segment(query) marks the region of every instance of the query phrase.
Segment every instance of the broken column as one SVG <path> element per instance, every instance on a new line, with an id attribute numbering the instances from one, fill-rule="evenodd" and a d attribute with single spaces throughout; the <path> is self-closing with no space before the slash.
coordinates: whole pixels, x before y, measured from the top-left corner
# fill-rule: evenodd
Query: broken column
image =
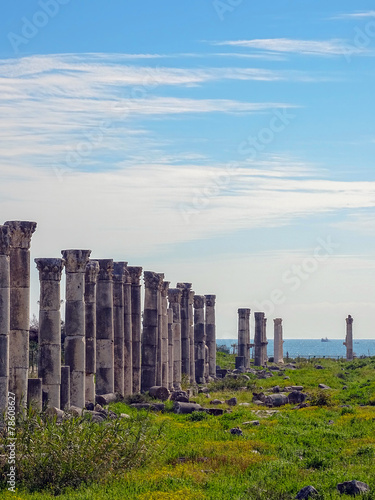
<path id="1" fill-rule="evenodd" d="M 353 360 L 353 333 L 352 329 L 353 319 L 350 314 L 346 319 L 346 335 L 345 342 L 342 344 L 346 346 L 346 359 L 349 360 Z"/>
<path id="2" fill-rule="evenodd" d="M 280 318 L 275 318 L 274 321 L 274 362 L 277 363 L 283 363 L 283 338 L 282 319 Z"/>
<path id="3" fill-rule="evenodd" d="M 208 350 L 208 375 L 212 377 L 216 377 L 216 332 L 215 313 L 215 309 L 216 295 L 205 295 L 206 303 L 205 324 L 206 322 L 206 343 Z"/>
<path id="4" fill-rule="evenodd" d="M 132 392 L 136 394 L 140 393 L 141 389 L 141 342 L 142 320 L 141 288 L 140 279 L 142 272 L 142 267 L 127 267 L 131 281 L 131 310 L 132 324 L 131 326 L 132 332 Z"/>
<path id="5" fill-rule="evenodd" d="M 174 352 L 173 333 L 173 312 L 172 308 L 167 308 L 168 328 L 168 386 L 167 386 L 169 390 L 174 390 L 173 377 Z"/>
<path id="6" fill-rule="evenodd" d="M 170 282 L 164 281 L 163 280 L 161 290 L 161 327 L 162 331 L 161 334 L 161 363 L 162 367 L 161 380 L 161 384 L 164 388 L 169 386 L 168 379 L 168 319 L 168 302 L 167 295 L 169 287 Z"/>
<path id="7" fill-rule="evenodd" d="M 9 377 L 9 342 L 10 320 L 10 258 L 9 260 L 10 245 L 9 230 L 7 226 L 0 226 L 0 420 L 7 409 Z"/>
<path id="8" fill-rule="evenodd" d="M 197 383 L 201 384 L 206 382 L 205 377 L 205 351 L 206 343 L 205 320 L 204 308 L 205 306 L 205 297 L 200 295 L 194 295 L 194 330 L 195 356 L 195 379 Z"/>
<path id="9" fill-rule="evenodd" d="M 180 311 L 181 317 L 181 371 L 182 375 L 187 375 L 190 380 L 190 336 L 191 338 L 190 329 L 190 318 L 189 309 L 191 283 L 177 283 L 177 288 L 179 288 L 182 292 Z"/>
<path id="10" fill-rule="evenodd" d="M 14 393 L 15 395 L 17 409 L 27 404 L 28 373 L 29 365 L 29 339 L 30 317 L 30 247 L 32 235 L 36 228 L 36 223 L 27 221 L 7 221 L 4 225 L 8 227 L 8 232 L 10 239 L 10 321 L 9 348 L 9 392 Z"/>
<path id="11" fill-rule="evenodd" d="M 127 266 L 125 270 L 124 291 L 124 394 L 129 395 L 133 394 L 133 358 L 132 327 L 132 280 Z"/>
<path id="12" fill-rule="evenodd" d="M 142 342 L 141 388 L 142 392 L 148 391 L 152 387 L 156 385 L 157 375 L 157 360 L 158 338 L 158 330 L 160 303 L 160 289 L 163 278 L 159 273 L 148 271 L 144 271 L 144 278 L 145 287 L 144 308 Z"/>
<path id="13" fill-rule="evenodd" d="M 39 315 L 39 330 L 38 335 L 39 353 L 38 376 L 42 381 L 42 390 L 48 407 L 53 407 L 60 408 L 61 363 L 61 326 L 60 303 L 60 284 L 64 263 L 63 259 L 57 258 L 36 258 L 35 262 L 39 272 L 40 288 Z"/>
<path id="14" fill-rule="evenodd" d="M 127 263 L 123 262 L 113 262 L 113 323 L 114 345 L 114 391 L 124 397 L 124 283 Z"/>
<path id="15" fill-rule="evenodd" d="M 192 289 L 189 292 L 189 310 L 188 308 L 189 319 L 190 331 L 189 329 L 190 349 L 190 382 L 194 384 L 196 380 L 195 367 L 195 340 L 194 327 L 195 329 L 194 322 L 194 301 L 195 293 Z"/>
<path id="16" fill-rule="evenodd" d="M 262 366 L 264 361 L 263 358 L 263 353 L 262 346 L 264 331 L 264 312 L 254 312 L 255 319 L 255 323 L 254 344 L 254 366 Z"/>
<path id="17" fill-rule="evenodd" d="M 85 402 L 91 403 L 95 403 L 95 385 L 96 363 L 96 293 L 97 279 L 99 271 L 99 265 L 97 261 L 90 259 L 86 266 L 85 275 L 85 291 L 84 295 L 85 307 L 85 338 L 86 356 L 85 395 Z"/>
<path id="18" fill-rule="evenodd" d="M 99 271 L 97 285 L 96 319 L 97 325 L 96 348 L 96 395 L 114 393 L 114 340 L 113 317 L 113 281 L 112 277 L 113 269 L 113 259 L 98 259 Z"/>
<path id="19" fill-rule="evenodd" d="M 267 329 L 266 331 L 267 323 L 267 318 L 264 318 L 263 322 L 262 339 L 262 344 L 261 349 L 262 355 L 261 353 L 262 361 L 262 365 L 264 365 L 268 362 L 267 347 L 268 343 L 267 338 Z"/>
<path id="20" fill-rule="evenodd" d="M 243 309 L 238 309 L 238 355 L 235 359 L 235 365 L 237 369 L 243 368 L 247 369 L 250 368 L 250 309 L 245 309 L 241 308 Z"/>
<path id="21" fill-rule="evenodd" d="M 178 288 L 169 288 L 168 293 L 168 298 L 170 306 L 173 312 L 173 322 L 172 326 L 173 342 L 173 387 L 176 391 L 181 389 L 181 370 L 182 366 L 181 357 L 181 308 L 182 290 Z"/>
<path id="22" fill-rule="evenodd" d="M 71 405 L 83 408 L 85 404 L 86 351 L 85 344 L 85 305 L 84 301 L 86 264 L 88 263 L 91 250 L 68 249 L 61 252 L 65 262 L 66 284 L 65 327 L 65 365 L 70 366 L 70 401 Z"/>

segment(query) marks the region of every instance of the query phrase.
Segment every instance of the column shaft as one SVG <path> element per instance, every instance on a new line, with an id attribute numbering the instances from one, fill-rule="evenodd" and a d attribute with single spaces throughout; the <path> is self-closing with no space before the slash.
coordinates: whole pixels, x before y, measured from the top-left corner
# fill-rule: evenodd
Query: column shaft
<path id="1" fill-rule="evenodd" d="M 236 368 L 243 368 L 248 369 L 250 366 L 250 309 L 238 309 L 238 355 L 236 358 Z"/>
<path id="2" fill-rule="evenodd" d="M 132 335 L 133 337 L 132 328 L 132 279 L 127 267 L 125 275 L 124 290 L 124 395 L 131 395 L 133 392 L 133 346 Z"/>
<path id="3" fill-rule="evenodd" d="M 181 357 L 181 310 L 182 290 L 177 288 L 173 289 L 169 287 L 168 293 L 169 305 L 173 312 L 172 337 L 173 335 L 173 387 L 176 391 L 181 389 L 182 358 Z"/>
<path id="4" fill-rule="evenodd" d="M 205 319 L 206 327 L 206 344 L 208 348 L 208 375 L 212 377 L 216 377 L 216 330 L 215 309 L 216 295 L 205 295 L 206 301 L 206 315 Z"/>
<path id="5" fill-rule="evenodd" d="M 181 365 L 182 375 L 186 375 L 190 378 L 190 336 L 191 338 L 190 329 L 189 300 L 191 285 L 193 284 L 189 283 L 177 283 L 177 288 L 181 289 L 182 293 L 181 302 L 180 312 L 181 316 L 181 359 L 182 367 Z"/>
<path id="6" fill-rule="evenodd" d="M 142 321 L 141 289 L 140 278 L 142 274 L 142 267 L 136 267 L 128 266 L 128 270 L 131 280 L 131 314 L 132 322 L 131 326 L 132 336 L 132 382 L 133 384 L 132 391 L 135 395 L 141 392 L 141 343 Z"/>
<path id="7" fill-rule="evenodd" d="M 352 328 L 353 322 L 353 318 L 349 314 L 347 319 L 346 317 L 346 338 L 344 343 L 343 343 L 346 347 L 346 359 L 349 360 L 353 360 L 353 332 Z"/>
<path id="8" fill-rule="evenodd" d="M 124 349 L 125 345 L 124 340 L 124 285 L 127 262 L 113 262 L 113 321 L 114 343 L 114 392 L 118 393 L 119 395 L 124 396 Z"/>
<path id="9" fill-rule="evenodd" d="M 254 312 L 255 319 L 255 323 L 254 344 L 254 366 L 263 366 L 263 353 L 262 346 L 264 326 L 264 312 Z"/>
<path id="10" fill-rule="evenodd" d="M 173 309 L 169 307 L 167 311 L 168 325 L 168 386 L 167 386 L 169 390 L 173 390 L 174 386 L 173 372 L 174 356 L 173 330 Z"/>
<path id="11" fill-rule="evenodd" d="M 206 382 L 205 377 L 206 343 L 205 320 L 205 313 L 204 309 L 205 303 L 205 296 L 195 295 L 194 298 L 194 330 L 195 360 L 195 381 L 200 384 L 204 383 Z"/>
<path id="12" fill-rule="evenodd" d="M 85 401 L 89 403 L 95 403 L 95 385 L 96 363 L 96 293 L 97 279 L 99 271 L 99 266 L 98 262 L 94 260 L 90 260 L 86 265 L 85 276 L 85 291 L 84 295 L 85 307 L 85 335 L 86 357 L 85 393 Z"/>
<path id="13" fill-rule="evenodd" d="M 169 388 L 169 376 L 168 365 L 169 361 L 168 352 L 168 302 L 167 295 L 169 287 L 170 282 L 163 281 L 161 291 L 161 356 L 161 363 L 162 367 L 161 380 L 161 386 Z"/>
<path id="14" fill-rule="evenodd" d="M 9 343 L 10 321 L 10 261 L 9 257 L 10 247 L 10 243 L 9 230 L 7 226 L 0 226 L 0 421 L 7 408 L 9 379 Z"/>
<path id="15" fill-rule="evenodd" d="M 283 337 L 282 320 L 281 318 L 278 318 L 274 319 L 274 362 L 277 363 L 283 363 Z"/>

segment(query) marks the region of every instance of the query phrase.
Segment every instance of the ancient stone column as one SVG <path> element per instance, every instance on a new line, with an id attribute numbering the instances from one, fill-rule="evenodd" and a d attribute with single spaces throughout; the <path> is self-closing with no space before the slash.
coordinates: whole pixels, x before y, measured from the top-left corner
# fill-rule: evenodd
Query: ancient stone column
<path id="1" fill-rule="evenodd" d="M 277 363 L 283 363 L 283 337 L 282 320 L 281 318 L 278 318 L 274 319 L 274 362 Z"/>
<path id="2" fill-rule="evenodd" d="M 97 285 L 96 319 L 97 323 L 96 352 L 96 395 L 114 393 L 114 339 L 113 316 L 113 281 L 112 277 L 113 269 L 113 259 L 98 259 L 99 271 Z"/>
<path id="3" fill-rule="evenodd" d="M 191 338 L 190 329 L 190 320 L 189 307 L 191 283 L 177 283 L 177 288 L 181 289 L 182 292 L 181 303 L 181 362 L 182 366 L 181 367 L 182 375 L 186 375 L 190 378 L 190 336 Z"/>
<path id="4" fill-rule="evenodd" d="M 161 343 L 161 361 L 162 369 L 161 386 L 168 388 L 169 384 L 168 379 L 168 363 L 169 361 L 168 354 L 168 302 L 167 295 L 170 283 L 171 282 L 163 281 L 161 291 Z"/>
<path id="5" fill-rule="evenodd" d="M 40 289 L 39 314 L 39 331 L 38 335 L 39 353 L 38 376 L 42 381 L 42 390 L 45 394 L 47 401 L 47 406 L 60 408 L 61 363 L 61 326 L 60 303 L 60 284 L 64 263 L 63 259 L 57 258 L 39 258 L 34 260 L 39 271 Z"/>
<path id="6" fill-rule="evenodd" d="M 70 408 L 70 367 L 68 366 L 62 366 L 61 369 L 61 379 L 60 402 L 60 409 L 64 410 Z"/>
<path id="7" fill-rule="evenodd" d="M 188 309 L 189 316 L 190 332 L 189 330 L 190 348 L 190 382 L 195 384 L 196 380 L 195 367 L 196 369 L 195 360 L 195 338 L 194 327 L 195 329 L 194 320 L 194 302 L 195 292 L 190 289 L 189 296 L 189 311 Z"/>
<path id="8" fill-rule="evenodd" d="M 342 344 L 346 346 L 346 359 L 349 360 L 353 360 L 353 334 L 352 329 L 353 319 L 350 314 L 346 319 L 346 338 L 344 343 Z"/>
<path id="9" fill-rule="evenodd" d="M 267 323 L 267 318 L 264 318 L 263 324 L 262 337 L 262 345 L 261 349 L 262 353 L 261 355 L 262 359 L 262 365 L 264 365 L 266 364 L 268 360 L 267 349 L 267 344 L 268 344 L 266 331 Z"/>
<path id="10" fill-rule="evenodd" d="M 66 284 L 65 325 L 65 365 L 70 366 L 70 401 L 71 405 L 83 408 L 85 404 L 86 349 L 85 344 L 85 305 L 84 301 L 86 265 L 88 263 L 91 250 L 70 249 L 61 251 L 65 264 Z"/>
<path id="11" fill-rule="evenodd" d="M 216 330 L 215 313 L 215 309 L 216 295 L 205 295 L 206 301 L 206 313 L 205 317 L 206 329 L 206 343 L 208 350 L 208 375 L 212 377 L 216 377 Z"/>
<path id="12" fill-rule="evenodd" d="M 143 392 L 147 391 L 152 387 L 156 385 L 157 375 L 158 324 L 159 320 L 160 300 L 160 289 L 163 278 L 159 273 L 148 271 L 144 271 L 144 277 L 145 289 L 143 327 L 142 338 L 142 344 L 141 389 Z"/>
<path id="13" fill-rule="evenodd" d="M 142 267 L 127 267 L 131 281 L 131 311 L 132 323 L 131 327 L 132 333 L 132 385 L 133 387 L 132 392 L 137 395 L 141 390 L 141 346 L 142 316 L 141 293 L 141 289 L 140 278 L 142 274 Z"/>
<path id="14" fill-rule="evenodd" d="M 36 222 L 20 221 L 9 221 L 4 224 L 8 227 L 8 231 L 10 238 L 10 324 L 9 347 L 9 391 L 15 394 L 16 402 L 16 408 L 25 407 L 27 403 L 28 373 L 29 365 L 29 339 L 30 317 L 30 250 L 31 238 L 36 228 Z"/>
<path id="15" fill-rule="evenodd" d="M 42 411 L 43 406 L 43 402 L 42 393 L 43 393 L 42 386 L 42 380 L 39 378 L 29 378 L 28 383 L 27 406 L 32 407 L 39 412 Z M 60 406 L 60 401 L 59 404 Z"/>
<path id="16" fill-rule="evenodd" d="M 254 344 L 254 366 L 262 366 L 264 362 L 263 355 L 263 351 L 262 347 L 264 332 L 264 312 L 254 312 L 255 319 L 255 323 Z"/>
<path id="17" fill-rule="evenodd" d="M 250 309 L 238 309 L 238 355 L 236 358 L 236 368 L 238 369 L 243 368 L 248 369 L 250 366 L 250 325 L 249 321 L 250 317 Z"/>
<path id="18" fill-rule="evenodd" d="M 178 288 L 169 288 L 168 293 L 168 298 L 170 306 L 173 312 L 173 322 L 172 326 L 173 344 L 173 387 L 176 391 L 181 389 L 181 370 L 182 366 L 181 357 L 181 310 L 182 290 Z"/>
<path id="19" fill-rule="evenodd" d="M 85 307 L 85 334 L 86 356 L 85 394 L 85 402 L 91 403 L 95 403 L 95 385 L 96 363 L 96 293 L 97 279 L 99 271 L 99 266 L 98 262 L 94 260 L 90 260 L 86 265 L 85 276 L 85 291 L 84 295 Z"/>
<path id="20" fill-rule="evenodd" d="M 133 394 L 133 356 L 132 333 L 132 278 L 127 266 L 125 270 L 124 291 L 124 394 L 129 395 Z"/>
<path id="21" fill-rule="evenodd" d="M 206 343 L 205 320 L 205 313 L 204 309 L 205 305 L 205 297 L 200 295 L 194 295 L 194 332 L 195 354 L 195 379 L 197 383 L 201 384 L 206 382 L 205 377 L 205 351 Z"/>
<path id="22" fill-rule="evenodd" d="M 156 375 L 156 385 L 161 387 L 162 383 L 162 304 L 161 295 L 163 286 L 164 274 L 162 273 L 158 273 L 161 279 L 159 288 L 158 305 L 158 323 L 157 346 L 157 352 Z"/>
<path id="23" fill-rule="evenodd" d="M 167 309 L 168 329 L 168 387 L 169 391 L 174 389 L 173 380 L 173 373 L 174 355 L 174 351 L 173 346 L 174 348 L 173 337 L 173 311 L 172 307 Z"/>
<path id="24" fill-rule="evenodd" d="M 113 262 L 113 321 L 114 343 L 114 391 L 124 397 L 124 286 L 127 262 Z"/>
<path id="25" fill-rule="evenodd" d="M 10 321 L 10 261 L 9 256 L 10 248 L 9 227 L 0 225 L 0 421 L 7 408 L 9 379 L 9 343 Z"/>

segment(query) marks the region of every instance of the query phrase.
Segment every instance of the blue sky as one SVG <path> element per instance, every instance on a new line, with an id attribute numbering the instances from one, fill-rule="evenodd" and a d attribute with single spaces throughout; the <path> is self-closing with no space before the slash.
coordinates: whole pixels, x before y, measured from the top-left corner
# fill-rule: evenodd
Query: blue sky
<path id="1" fill-rule="evenodd" d="M 268 336 L 272 336 L 272 318 L 283 317 L 285 337 L 343 337 L 347 313 L 353 315 L 356 338 L 372 338 L 375 309 L 374 265 L 375 191 L 373 160 L 375 151 L 374 102 L 375 11 L 371 1 L 285 1 L 251 2 L 247 0 L 115 1 L 23 0 L 3 5 L 0 23 L 0 173 L 0 207 L 4 221 L 14 219 L 36 220 L 39 227 L 33 238 L 32 258 L 58 256 L 63 248 L 92 248 L 94 258 L 109 257 L 163 273 L 170 282 L 192 281 L 196 293 L 217 293 L 218 337 L 236 337 L 237 307 L 264 310 L 269 318 Z M 36 269 L 32 277 L 32 311 L 37 313 L 38 281 Z"/>

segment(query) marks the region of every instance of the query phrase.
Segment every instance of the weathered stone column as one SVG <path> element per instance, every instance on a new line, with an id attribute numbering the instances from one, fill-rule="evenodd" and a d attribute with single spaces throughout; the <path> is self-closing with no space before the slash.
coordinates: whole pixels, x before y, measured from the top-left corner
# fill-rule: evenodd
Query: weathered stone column
<path id="1" fill-rule="evenodd" d="M 68 366 L 62 366 L 61 369 L 61 379 L 60 402 L 60 409 L 64 410 L 70 408 L 70 367 Z"/>
<path id="2" fill-rule="evenodd" d="M 0 421 L 7 408 L 9 379 L 9 343 L 10 321 L 10 260 L 9 258 L 10 246 L 9 227 L 0 225 Z"/>
<path id="3" fill-rule="evenodd" d="M 158 338 L 158 328 L 160 304 L 160 289 L 163 278 L 159 273 L 148 271 L 144 271 L 145 290 L 143 327 L 142 340 L 142 360 L 141 389 L 143 392 L 147 391 L 152 387 L 156 385 L 157 375 L 157 360 Z"/>
<path id="4" fill-rule="evenodd" d="M 173 343 L 173 387 L 176 391 L 181 389 L 181 370 L 182 366 L 181 357 L 181 310 L 182 290 L 178 288 L 169 288 L 168 292 L 168 296 L 170 307 L 173 312 L 173 323 L 172 327 Z"/>
<path id="5" fill-rule="evenodd" d="M 39 258 L 34 260 L 39 271 L 40 289 L 39 314 L 39 331 L 38 335 L 39 353 L 38 376 L 42 381 L 42 390 L 45 394 L 48 402 L 46 406 L 60 408 L 61 365 L 61 326 L 60 303 L 60 284 L 64 263 L 63 259 L 57 258 Z"/>
<path id="6" fill-rule="evenodd" d="M 267 347 L 268 343 L 267 338 L 267 318 L 264 318 L 263 322 L 262 339 L 262 346 L 261 348 L 262 352 L 261 357 L 262 355 L 262 365 L 264 365 L 268 362 Z"/>
<path id="7" fill-rule="evenodd" d="M 216 295 L 205 295 L 206 301 L 206 313 L 205 317 L 206 329 L 206 343 L 208 350 L 208 375 L 214 377 L 216 376 L 216 332 L 215 309 Z"/>
<path id="8" fill-rule="evenodd" d="M 283 337 L 282 320 L 281 318 L 278 318 L 274 319 L 274 362 L 277 363 L 283 363 Z"/>
<path id="9" fill-rule="evenodd" d="M 189 334 L 190 342 L 190 383 L 196 383 L 196 377 L 195 370 L 196 366 L 195 359 L 195 337 L 194 330 L 195 326 L 194 325 L 194 302 L 195 292 L 190 289 L 189 296 L 189 318 L 190 330 Z"/>
<path id="10" fill-rule="evenodd" d="M 125 270 L 124 291 L 124 395 L 131 395 L 133 392 L 133 356 L 132 333 L 132 278 L 127 266 Z"/>
<path id="11" fill-rule="evenodd" d="M 205 303 L 205 297 L 200 295 L 194 295 L 194 332 L 195 354 L 195 378 L 197 383 L 201 384 L 206 382 L 205 377 L 206 338 L 205 325 L 205 315 L 204 311 Z"/>
<path id="12" fill-rule="evenodd" d="M 243 368 L 248 369 L 250 366 L 250 325 L 249 321 L 250 317 L 250 309 L 238 309 L 238 355 L 235 360 L 237 369 Z"/>
<path id="13" fill-rule="evenodd" d="M 174 389 L 173 380 L 173 368 L 174 360 L 173 327 L 173 312 L 172 308 L 168 308 L 167 310 L 168 326 L 167 324 L 168 330 L 168 387 L 169 391 Z"/>
<path id="14" fill-rule="evenodd" d="M 113 262 L 113 319 L 114 341 L 114 391 L 124 397 L 124 286 L 127 262 Z"/>
<path id="15" fill-rule="evenodd" d="M 39 378 L 28 378 L 28 385 L 27 406 L 32 407 L 38 411 L 42 411 L 43 406 L 42 387 L 42 380 Z M 57 407 L 59 408 L 60 402 Z"/>
<path id="16" fill-rule="evenodd" d="M 349 360 L 353 360 L 353 330 L 352 332 L 353 319 L 350 314 L 346 319 L 346 338 L 344 343 L 342 344 L 346 346 L 346 359 Z"/>
<path id="17" fill-rule="evenodd" d="M 29 363 L 29 339 L 30 317 L 30 250 L 31 238 L 36 228 L 36 222 L 20 221 L 9 221 L 4 224 L 8 227 L 8 231 L 10 238 L 10 324 L 9 347 L 9 391 L 15 394 L 16 402 L 16 409 L 26 406 L 27 402 L 28 375 Z"/>
<path id="18" fill-rule="evenodd" d="M 70 366 L 70 401 L 71 405 L 83 408 L 85 405 L 85 378 L 86 374 L 85 331 L 85 305 L 84 301 L 86 265 L 88 263 L 91 250 L 68 249 L 61 252 L 65 263 L 66 285 L 65 326 L 66 337 L 65 338 L 65 365 Z"/>
<path id="19" fill-rule="evenodd" d="M 85 394 L 85 402 L 91 403 L 95 403 L 95 385 L 96 363 L 96 293 L 97 279 L 99 271 L 99 266 L 98 262 L 94 260 L 90 260 L 86 265 L 85 276 L 85 291 L 84 295 L 85 305 L 85 334 L 86 356 Z"/>
<path id="20" fill-rule="evenodd" d="M 190 330 L 189 299 L 190 295 L 191 283 L 177 283 L 177 288 L 181 289 L 182 293 L 180 313 L 181 317 L 181 371 L 182 375 L 186 375 L 190 378 L 190 336 L 191 338 Z"/>
<path id="21" fill-rule="evenodd" d="M 114 393 L 114 339 L 113 316 L 113 281 L 112 277 L 113 269 L 113 259 L 98 259 L 99 271 L 97 285 L 96 317 L 97 325 L 96 350 L 96 364 L 97 368 L 96 373 L 96 395 Z"/>
<path id="22" fill-rule="evenodd" d="M 262 366 L 264 361 L 263 358 L 262 341 L 263 343 L 264 320 L 264 312 L 254 312 L 255 319 L 255 323 L 254 344 L 254 366 Z"/>
<path id="23" fill-rule="evenodd" d="M 132 392 L 137 395 L 141 390 L 141 342 L 142 320 L 141 289 L 140 278 L 142 274 L 142 267 L 131 267 L 133 266 L 127 268 L 131 279 L 131 311 L 132 323 L 131 327 L 132 331 L 132 382 L 133 388 Z"/>
<path id="24" fill-rule="evenodd" d="M 162 383 L 162 303 L 161 296 L 163 286 L 164 274 L 162 273 L 158 273 L 161 279 L 159 288 L 158 305 L 158 322 L 157 345 L 157 352 L 156 375 L 156 385 L 161 387 Z"/>
<path id="25" fill-rule="evenodd" d="M 170 283 L 171 282 L 163 281 L 161 291 L 161 325 L 162 329 L 161 336 L 161 358 L 162 370 L 161 385 L 168 388 L 169 384 L 168 379 L 168 364 L 169 362 L 168 353 L 168 302 L 167 295 Z"/>

